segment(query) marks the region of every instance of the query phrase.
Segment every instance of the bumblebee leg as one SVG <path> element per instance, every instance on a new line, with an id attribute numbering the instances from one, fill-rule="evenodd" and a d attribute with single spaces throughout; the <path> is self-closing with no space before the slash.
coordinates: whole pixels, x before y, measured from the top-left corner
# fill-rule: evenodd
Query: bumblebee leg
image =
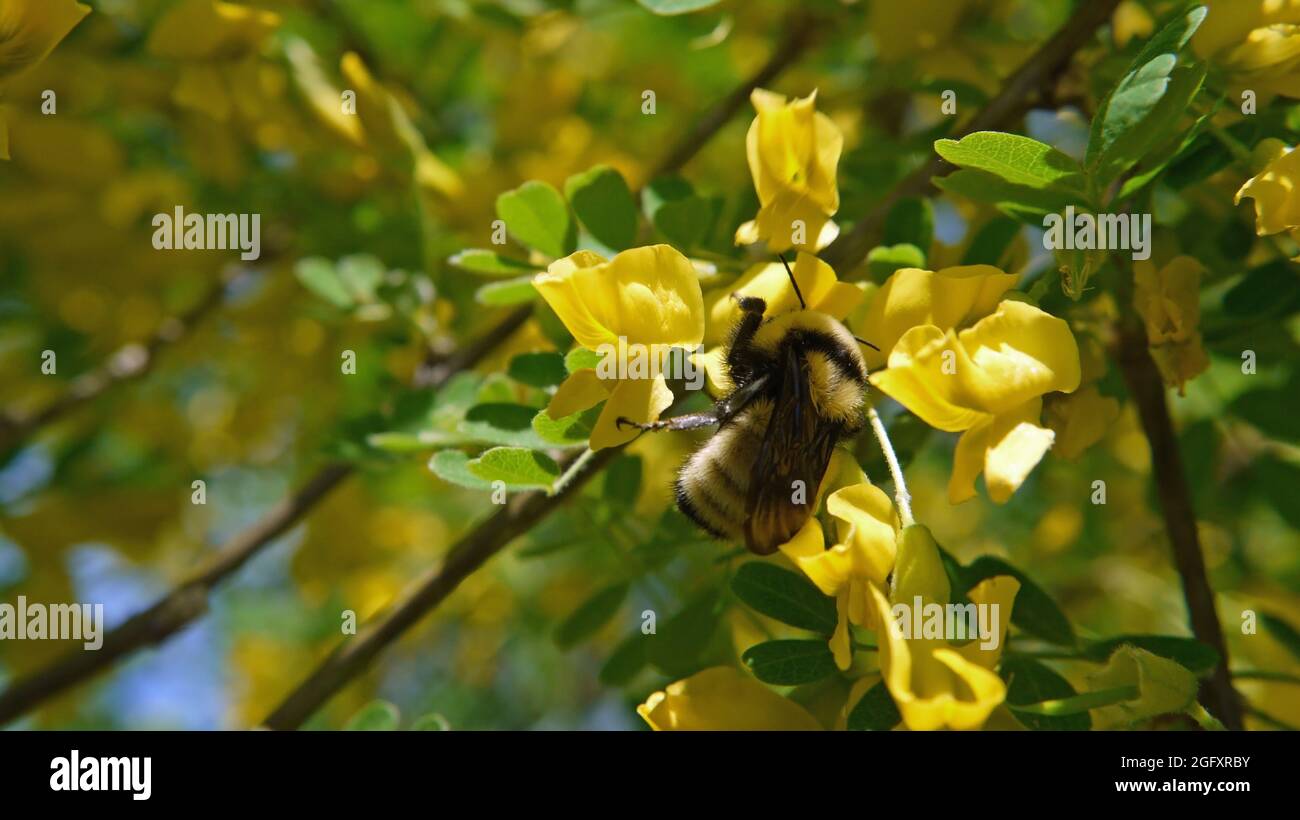
<path id="1" fill-rule="evenodd" d="M 718 424 L 718 418 L 715 411 L 711 410 L 706 412 L 682 415 L 649 423 L 638 423 L 621 416 L 616 419 L 616 426 L 621 429 L 625 426 L 629 426 L 645 431 L 680 430 L 691 430 Z"/>

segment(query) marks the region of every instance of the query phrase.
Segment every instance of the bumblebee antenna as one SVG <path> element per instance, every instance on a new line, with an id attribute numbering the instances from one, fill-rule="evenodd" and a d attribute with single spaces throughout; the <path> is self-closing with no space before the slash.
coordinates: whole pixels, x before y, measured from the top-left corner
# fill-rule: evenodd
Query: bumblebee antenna
<path id="1" fill-rule="evenodd" d="M 861 344 L 869 347 L 879 352 L 880 348 L 870 342 L 867 341 L 856 336 L 852 336 L 856 341 Z"/>
<path id="2" fill-rule="evenodd" d="M 788 276 L 802 309 L 806 309 L 806 304 L 800 290 L 792 270 L 789 264 L 783 254 L 777 254 L 783 264 L 787 272 Z"/>

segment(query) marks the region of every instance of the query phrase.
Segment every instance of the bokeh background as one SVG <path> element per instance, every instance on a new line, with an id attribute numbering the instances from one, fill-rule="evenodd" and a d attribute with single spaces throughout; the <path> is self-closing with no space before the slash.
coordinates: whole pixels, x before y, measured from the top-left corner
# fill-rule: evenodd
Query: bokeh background
<path id="1" fill-rule="evenodd" d="M 221 276 L 230 279 L 217 305 L 158 353 L 148 376 L 119 385 L 0 453 L 0 600 L 103 602 L 110 627 L 140 610 L 326 462 L 342 458 L 359 468 L 304 519 L 213 593 L 209 614 L 163 646 L 142 653 L 12 725 L 22 728 L 242 728 L 257 724 L 339 639 L 340 610 L 371 616 L 491 508 L 487 495 L 444 484 L 427 469 L 428 452 L 377 446 L 373 434 L 422 398 L 406 388 L 425 357 L 472 338 L 505 310 L 474 302 L 482 280 L 446 264 L 459 249 L 489 246 L 496 196 L 532 178 L 556 185 L 600 162 L 616 167 L 636 190 L 669 144 L 770 58 L 800 6 L 825 16 L 814 45 L 770 84 L 788 95 L 818 91 L 818 104 L 845 132 L 839 222 L 849 224 L 930 153 L 945 87 L 976 104 L 1070 14 L 1067 0 L 725 2 L 693 15 L 657 16 L 632 0 L 312 0 L 242 3 L 278 17 L 220 26 L 190 2 L 102 0 L 45 61 L 2 87 L 13 158 L 0 166 L 0 405 L 36 409 L 71 388 L 72 380 L 201 302 Z M 479 572 L 308 724 L 339 728 L 375 698 L 397 705 L 404 724 L 433 713 L 455 728 L 642 728 L 633 706 L 685 670 L 649 663 L 625 676 L 600 673 L 646 607 L 671 613 L 720 580 L 729 548 L 686 535 L 671 545 L 640 542 L 669 507 L 669 476 L 691 442 L 686 436 L 643 440 L 573 503 Z M 944 499 L 954 436 L 898 431 L 918 512 L 956 557 L 1006 555 L 1053 593 L 1084 635 L 1187 632 L 1184 605 L 1151 489 L 1149 452 L 1129 405 L 1101 442 L 1074 462 L 1050 455 L 1008 506 Z M 1274 315 L 1256 327 L 1259 374 L 1240 373 L 1241 338 L 1206 331 L 1213 366 L 1173 400 L 1208 563 L 1237 665 L 1300 673 L 1300 663 L 1275 636 L 1239 634 L 1243 608 L 1273 613 L 1300 627 L 1300 556 L 1294 318 Z M 1219 292 L 1240 272 L 1250 245 L 1250 214 L 1230 204 L 1238 179 L 1224 178 L 1220 197 L 1162 192 L 1157 219 L 1199 243 Z M 707 247 L 730 256 L 730 232 L 757 207 L 744 159 L 745 107 L 682 170 L 714 207 Z M 242 264 L 232 251 L 154 251 L 150 218 L 180 205 L 188 212 L 262 214 L 262 259 Z M 513 354 L 554 348 L 545 322 L 530 321 L 432 406 L 419 405 L 419 419 L 486 397 L 539 398 L 503 374 Z M 1093 93 L 1087 71 L 1063 79 L 1061 107 L 1027 112 L 1026 132 L 1078 155 L 1088 126 L 1068 97 Z M 697 657 L 730 657 L 773 628 L 737 604 L 708 618 Z M 939 197 L 930 268 L 955 263 L 989 212 Z M 635 579 L 623 603 L 576 646 L 556 642 L 556 628 L 593 594 L 629 574 Z M 0 642 L 0 684 L 49 663 L 67 643 Z M 1253 704 L 1278 720 L 1300 726 L 1300 697 L 1294 684 L 1240 682 Z M 303 263 L 351 269 L 371 290 L 333 301 L 308 285 Z M 1031 279 L 1051 264 L 1027 231 L 1006 264 Z M 341 88 L 356 89 L 363 116 L 338 114 Z M 1108 483 L 1106 506 L 1087 503 L 1097 478 Z M 356 351 L 357 374 L 340 374 L 340 351 Z M 57 115 L 41 114 L 43 90 L 57 91 Z M 43 350 L 57 351 L 57 375 L 41 374 Z M 193 480 L 206 481 L 207 504 L 192 504 Z M 1114 370 L 1102 382 L 1106 394 L 1124 393 Z M 656 113 L 642 113 L 643 91 L 655 92 Z"/>

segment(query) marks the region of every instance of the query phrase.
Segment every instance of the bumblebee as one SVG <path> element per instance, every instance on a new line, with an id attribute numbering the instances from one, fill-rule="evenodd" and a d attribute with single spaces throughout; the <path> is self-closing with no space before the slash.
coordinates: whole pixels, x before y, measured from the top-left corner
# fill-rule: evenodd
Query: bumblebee
<path id="1" fill-rule="evenodd" d="M 675 483 L 676 506 L 702 529 L 717 538 L 744 541 L 749 551 L 766 556 L 793 537 L 809 518 L 835 445 L 863 429 L 867 367 L 857 344 L 874 345 L 854 337 L 837 319 L 807 308 L 788 263 L 781 257 L 802 309 L 765 320 L 766 302 L 758 297 L 738 297 L 741 314 L 731 331 L 724 363 L 735 388 L 707 411 L 640 424 L 620 418 L 617 423 L 647 430 L 690 430 L 716 425 L 718 430 L 684 462 Z"/>

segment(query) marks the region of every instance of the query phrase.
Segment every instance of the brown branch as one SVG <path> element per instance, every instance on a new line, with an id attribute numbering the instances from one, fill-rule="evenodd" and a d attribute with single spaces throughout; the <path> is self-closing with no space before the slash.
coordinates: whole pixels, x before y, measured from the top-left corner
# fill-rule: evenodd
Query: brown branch
<path id="1" fill-rule="evenodd" d="M 14 682 L 0 696 L 0 726 L 12 720 L 47 699 L 92 677 L 125 656 L 147 646 L 160 644 L 206 612 L 208 594 L 214 586 L 237 570 L 266 545 L 290 529 L 300 518 L 353 471 L 349 464 L 331 464 L 320 471 L 291 496 L 281 502 L 250 527 L 239 533 L 164 598 L 107 633 L 99 651 L 74 651 L 41 670 Z"/>
<path id="2" fill-rule="evenodd" d="M 221 305 L 230 276 L 224 274 L 215 281 L 196 305 L 180 315 L 166 318 L 149 338 L 143 341 L 126 344 L 110 355 L 104 363 L 92 370 L 77 376 L 63 393 L 39 409 L 29 412 L 11 409 L 0 412 L 0 455 L 19 445 L 43 428 L 99 397 L 115 386 L 142 378 L 154 367 L 161 352 L 182 339 Z"/>
<path id="3" fill-rule="evenodd" d="M 1083 47 L 1103 23 L 1109 19 L 1120 0 L 1080 0 L 1073 15 L 1058 32 L 1038 49 L 1005 83 L 997 95 L 992 99 L 953 135 L 957 138 L 978 131 L 1005 127 L 1023 114 L 1028 100 L 1048 84 L 1066 67 L 1076 51 Z M 902 198 L 927 194 L 935 191 L 931 179 L 949 174 L 955 168 L 936 155 L 906 177 L 847 232 L 842 234 L 820 253 L 821 257 L 843 276 L 860 264 L 878 240 L 877 234 L 892 206 Z"/>
<path id="4" fill-rule="evenodd" d="M 494 555 L 553 511 L 611 461 L 622 448 L 610 448 L 593 453 L 589 452 L 572 465 L 561 480 L 562 484 L 553 495 L 532 491 L 517 496 L 501 510 L 471 530 L 451 548 L 445 559 L 407 587 L 393 605 L 336 648 L 275 710 L 263 723 L 267 728 L 284 730 L 297 728 L 342 687 L 366 669 L 375 657 L 440 604 L 462 581 Z"/>
<path id="5" fill-rule="evenodd" d="M 165 640 L 205 613 L 209 592 L 280 535 L 290 529 L 354 471 L 350 464 L 333 463 L 314 473 L 297 492 L 282 501 L 251 526 L 238 533 L 161 600 L 107 634 L 99 651 L 74 651 L 41 670 L 14 682 L 0 696 L 0 726 L 66 689 L 89 679 L 127 655 Z M 437 388 L 458 371 L 474 366 L 518 327 L 517 310 L 478 340 L 446 359 L 451 368 L 436 369 L 426 384 Z"/>
<path id="6" fill-rule="evenodd" d="M 1140 322 L 1131 317 L 1120 330 L 1112 352 L 1121 369 L 1131 397 L 1137 406 L 1145 434 L 1150 444 L 1155 481 L 1166 530 L 1180 577 L 1194 637 L 1218 651 L 1220 660 L 1210 677 L 1202 683 L 1200 697 L 1201 703 L 1229 729 L 1243 729 L 1242 703 L 1231 682 L 1228 654 L 1215 604 L 1214 594 L 1207 576 L 1192 503 L 1176 435 L 1169 412 L 1163 378 L 1149 352 L 1146 333 Z"/>

